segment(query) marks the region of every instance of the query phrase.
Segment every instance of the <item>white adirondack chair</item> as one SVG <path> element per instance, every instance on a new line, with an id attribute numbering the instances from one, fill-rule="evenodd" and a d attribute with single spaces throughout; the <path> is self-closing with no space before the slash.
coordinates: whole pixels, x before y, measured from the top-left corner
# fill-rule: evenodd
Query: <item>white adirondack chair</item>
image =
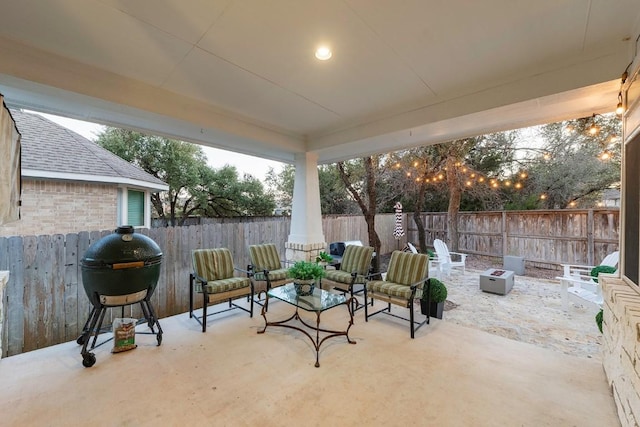
<path id="1" fill-rule="evenodd" d="M 561 292 L 563 309 L 567 310 L 569 300 L 576 303 L 588 306 L 596 310 L 602 307 L 603 301 L 601 286 L 598 282 L 594 281 L 590 273 L 595 266 L 586 265 L 562 264 L 563 270 L 563 276 L 556 277 L 561 283 Z M 619 260 L 619 251 L 615 251 L 605 257 L 599 265 L 606 266 L 617 267 Z"/>
<path id="2" fill-rule="evenodd" d="M 437 258 L 430 261 L 430 267 L 434 267 L 438 272 L 440 276 L 444 273 L 449 277 L 453 268 L 462 268 L 463 275 L 466 271 L 465 265 L 467 254 L 456 252 L 450 252 L 446 244 L 441 239 L 434 239 L 434 247 Z"/>

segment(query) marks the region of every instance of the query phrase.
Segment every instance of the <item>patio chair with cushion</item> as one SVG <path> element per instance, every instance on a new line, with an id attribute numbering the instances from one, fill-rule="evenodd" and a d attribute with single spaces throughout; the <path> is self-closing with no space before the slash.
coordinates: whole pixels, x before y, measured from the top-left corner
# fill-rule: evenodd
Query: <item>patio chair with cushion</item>
<path id="1" fill-rule="evenodd" d="M 251 264 L 249 269 L 252 271 L 252 278 L 254 285 L 254 293 L 258 298 L 257 303 L 260 304 L 260 294 L 269 290 L 275 287 L 281 286 L 292 281 L 287 277 L 288 268 L 283 267 L 284 260 L 282 262 L 275 244 L 261 244 L 259 245 L 253 245 L 249 246 L 249 251 Z"/>
<path id="2" fill-rule="evenodd" d="M 387 303 L 387 307 L 370 314 L 368 308 L 368 304 L 365 304 L 365 321 L 379 312 L 409 321 L 411 338 L 414 338 L 415 331 L 425 324 L 429 324 L 429 315 L 426 313 L 426 319 L 421 322 L 414 321 L 415 301 L 421 298 L 425 285 L 428 298 L 427 304 L 430 304 L 430 282 L 428 278 L 428 267 L 429 257 L 425 254 L 416 254 L 399 251 L 393 251 L 384 280 L 372 280 L 367 282 L 365 289 L 365 301 L 369 298 L 380 300 Z M 397 315 L 391 312 L 391 304 L 409 309 L 409 318 Z"/>
<path id="3" fill-rule="evenodd" d="M 561 283 L 561 293 L 563 309 L 567 310 L 569 300 L 575 303 L 588 306 L 596 310 L 602 306 L 603 302 L 601 287 L 597 280 L 597 271 L 593 271 L 598 267 L 607 266 L 617 268 L 619 260 L 619 251 L 615 251 L 607 255 L 598 266 L 567 264 L 561 264 L 563 269 L 563 276 L 556 277 Z"/>
<path id="4" fill-rule="evenodd" d="M 374 248 L 370 246 L 349 245 L 345 248 L 339 268 L 335 270 L 327 270 L 325 276 L 322 280 L 322 288 L 327 290 L 332 288 L 340 290 L 345 293 L 349 293 L 352 298 L 355 294 L 364 292 L 366 280 L 374 253 Z M 353 298 L 352 302 L 352 313 L 359 309 L 357 301 Z M 361 284 L 361 289 L 355 292 L 354 287 Z"/>
<path id="5" fill-rule="evenodd" d="M 441 239 L 435 239 L 433 243 L 436 254 L 436 259 L 430 261 L 431 266 L 437 268 L 440 278 L 444 272 L 449 278 L 452 268 L 461 267 L 464 275 L 466 268 L 465 266 L 467 254 L 456 252 L 450 252 L 446 244 Z"/>
<path id="6" fill-rule="evenodd" d="M 235 277 L 233 272 L 237 271 L 249 274 L 248 270 L 235 269 L 230 251 L 226 248 L 216 248 L 214 249 L 201 249 L 192 251 L 193 273 L 190 274 L 189 307 L 189 317 L 194 317 L 202 326 L 202 332 L 206 332 L 207 317 L 234 309 L 240 309 L 249 313 L 251 318 L 253 314 L 253 284 L 250 277 Z M 194 316 L 194 293 L 202 293 L 203 301 L 202 316 Z M 229 308 L 211 313 L 207 313 L 207 307 L 228 300 Z M 242 297 L 250 297 L 250 309 L 234 304 L 233 300 Z"/>

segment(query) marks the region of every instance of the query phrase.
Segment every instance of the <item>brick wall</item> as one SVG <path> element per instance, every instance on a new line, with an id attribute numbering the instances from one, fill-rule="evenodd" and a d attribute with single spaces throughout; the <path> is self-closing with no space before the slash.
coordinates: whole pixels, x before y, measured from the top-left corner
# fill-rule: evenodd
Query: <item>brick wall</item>
<path id="1" fill-rule="evenodd" d="M 618 411 L 618 415 L 622 426 L 640 426 L 640 288 L 624 279 L 606 278 L 601 278 L 603 288 L 604 308 L 603 334 L 604 338 L 603 353 L 603 361 L 604 369 L 608 379 Z"/>
<path id="2" fill-rule="evenodd" d="M 80 183 L 59 181 L 23 179 L 21 219 L 17 221 L 0 226 L 0 236 L 63 234 L 91 230 L 98 230 L 115 229 L 117 222 L 117 189 L 115 185 L 88 183 Z"/>

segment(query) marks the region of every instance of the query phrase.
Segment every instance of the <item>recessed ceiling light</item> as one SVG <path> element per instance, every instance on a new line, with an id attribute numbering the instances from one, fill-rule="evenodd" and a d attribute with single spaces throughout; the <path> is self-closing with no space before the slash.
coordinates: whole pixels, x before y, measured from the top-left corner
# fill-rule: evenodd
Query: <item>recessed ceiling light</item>
<path id="1" fill-rule="evenodd" d="M 315 55 L 317 59 L 322 60 L 327 60 L 331 58 L 332 57 L 332 53 L 329 47 L 325 46 L 321 46 L 316 50 Z"/>

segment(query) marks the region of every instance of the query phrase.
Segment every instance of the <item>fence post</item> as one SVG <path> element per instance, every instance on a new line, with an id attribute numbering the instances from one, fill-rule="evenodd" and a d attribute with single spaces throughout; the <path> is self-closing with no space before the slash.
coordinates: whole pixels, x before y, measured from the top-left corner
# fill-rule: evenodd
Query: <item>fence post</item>
<path id="1" fill-rule="evenodd" d="M 507 215 L 506 211 L 503 211 L 501 216 L 502 218 L 501 224 L 502 232 L 502 257 L 504 258 L 505 255 L 507 255 L 508 245 L 507 221 Z"/>

